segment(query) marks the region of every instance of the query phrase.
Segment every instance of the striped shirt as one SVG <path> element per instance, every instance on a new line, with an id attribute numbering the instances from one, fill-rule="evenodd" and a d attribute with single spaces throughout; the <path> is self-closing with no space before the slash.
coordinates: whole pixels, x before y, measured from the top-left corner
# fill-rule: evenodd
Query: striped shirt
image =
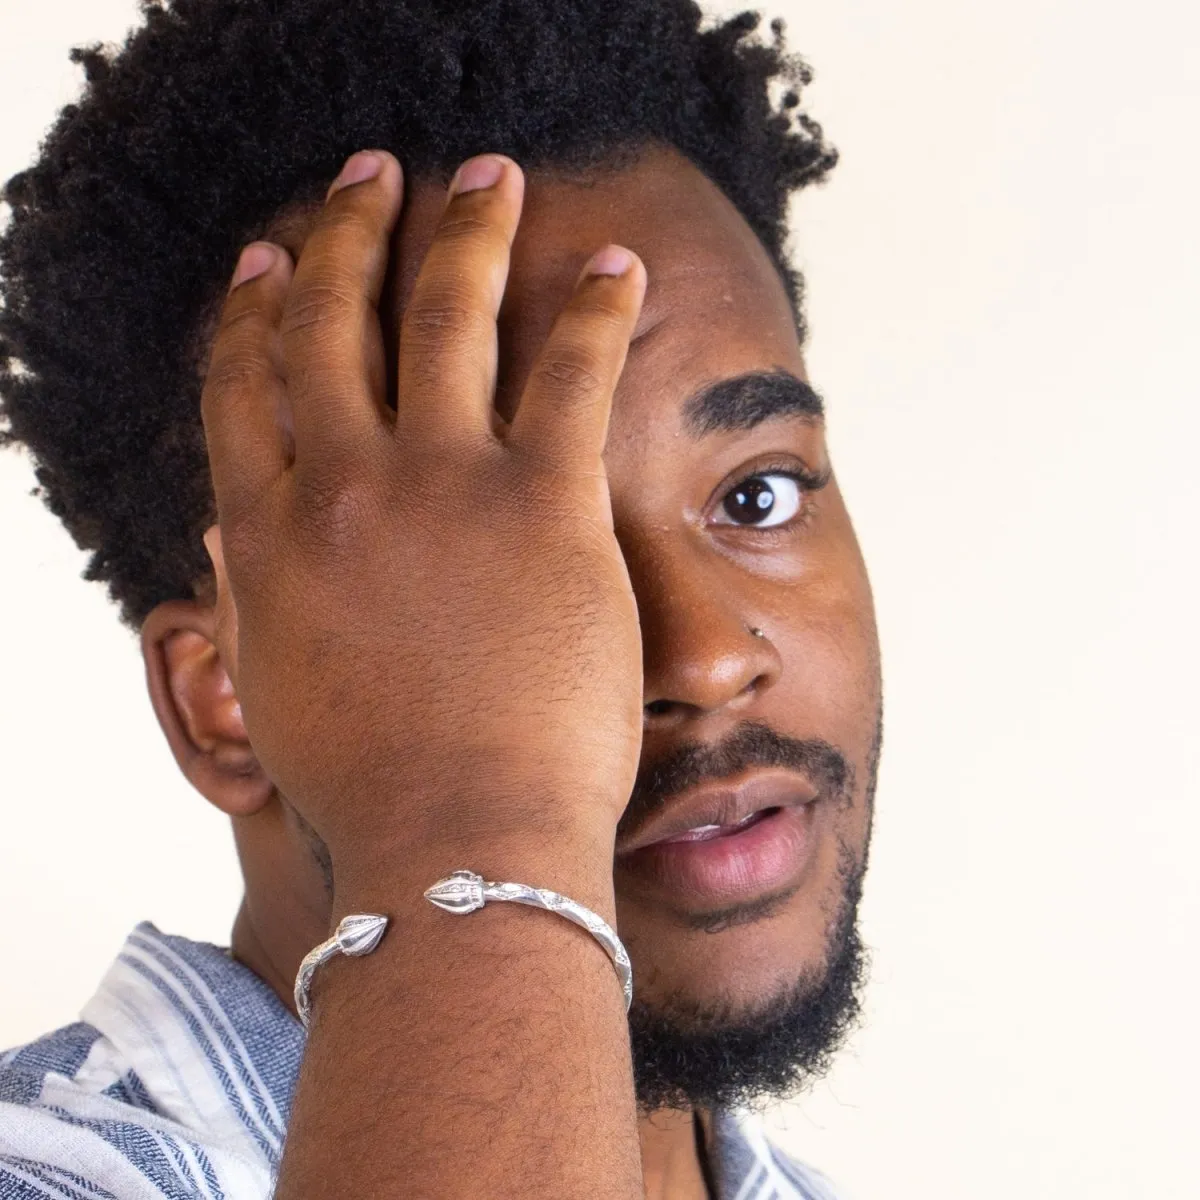
<path id="1" fill-rule="evenodd" d="M 267 1200 L 272 1192 L 305 1040 L 302 1026 L 267 985 L 222 948 L 160 933 L 151 923 L 138 924 L 78 1021 L 21 1048 L 0 1053 L 0 1200 Z M 767 1141 L 756 1119 L 745 1111 L 715 1113 L 710 1154 L 719 1200 L 836 1200 L 827 1178 L 788 1159 Z"/>

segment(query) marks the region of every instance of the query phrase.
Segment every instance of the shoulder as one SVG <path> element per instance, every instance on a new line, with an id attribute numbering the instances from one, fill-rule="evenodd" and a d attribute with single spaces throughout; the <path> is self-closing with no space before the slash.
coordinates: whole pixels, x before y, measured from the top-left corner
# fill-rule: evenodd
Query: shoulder
<path id="1" fill-rule="evenodd" d="M 101 1034 L 99 1030 L 84 1022 L 76 1022 L 46 1035 L 29 1044 L 0 1053 L 0 1103 L 26 1105 L 37 1100 L 46 1076 L 51 1073 L 72 1078 L 78 1073 Z"/>
<path id="2" fill-rule="evenodd" d="M 98 1028 L 82 1020 L 52 1032 L 24 1046 L 0 1053 L 0 1110 L 6 1118 L 0 1129 L 0 1149 L 10 1129 L 21 1122 L 21 1114 L 48 1108 L 63 1120 L 71 1120 L 77 1111 L 116 1113 L 127 1119 L 134 1115 L 156 1113 L 156 1107 L 140 1077 Z"/>
<path id="3" fill-rule="evenodd" d="M 0 1200 L 26 1200 L 53 1197 L 57 1200 L 189 1200 L 200 1197 L 233 1200 L 259 1200 L 269 1194 L 262 1172 L 248 1168 L 233 1147 L 209 1143 L 162 1112 L 137 1072 L 99 1028 L 82 1021 L 58 1029 L 26 1045 L 0 1053 Z"/>
<path id="4" fill-rule="evenodd" d="M 291 1093 L 303 1051 L 303 1030 L 268 986 L 220 947 L 164 934 L 145 921 L 131 932 L 76 1023 L 0 1055 L 0 1200 L 24 1200 L 28 1196 L 128 1200 L 267 1200 L 281 1150 Z"/>
<path id="5" fill-rule="evenodd" d="M 79 1163 L 79 1150 L 89 1130 L 100 1131 L 116 1119 L 127 1125 L 126 1111 L 136 1109 L 142 1090 L 134 1073 L 119 1071 L 106 1053 L 102 1032 L 86 1022 L 75 1022 L 25 1045 L 0 1053 L 0 1200 L 23 1200 L 27 1197 L 114 1196 L 111 1191 L 101 1185 L 91 1164 Z"/>

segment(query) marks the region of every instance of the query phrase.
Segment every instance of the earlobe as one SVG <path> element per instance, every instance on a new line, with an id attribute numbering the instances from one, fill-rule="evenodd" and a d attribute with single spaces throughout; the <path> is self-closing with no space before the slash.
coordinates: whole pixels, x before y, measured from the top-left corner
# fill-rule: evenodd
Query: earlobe
<path id="1" fill-rule="evenodd" d="M 172 751 L 186 778 L 216 807 L 231 816 L 249 816 L 260 810 L 271 798 L 275 789 L 261 768 L 250 745 L 233 685 L 216 643 L 216 625 L 212 608 L 194 601 L 176 600 L 160 604 L 148 615 L 141 629 L 142 650 L 151 702 Z"/>

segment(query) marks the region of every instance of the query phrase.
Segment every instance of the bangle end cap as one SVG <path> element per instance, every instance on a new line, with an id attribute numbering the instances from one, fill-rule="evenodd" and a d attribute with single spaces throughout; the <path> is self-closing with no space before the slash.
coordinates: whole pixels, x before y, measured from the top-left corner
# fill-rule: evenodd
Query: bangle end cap
<path id="1" fill-rule="evenodd" d="M 377 947 L 389 922 L 388 917 L 380 914 L 351 914 L 342 919 L 337 928 L 335 938 L 339 949 L 348 956 L 362 956 L 368 954 Z"/>
<path id="2" fill-rule="evenodd" d="M 458 870 L 433 885 L 424 892 L 425 898 L 438 907 L 448 912 L 456 914 L 468 914 L 482 908 L 485 902 L 484 893 L 484 882 L 481 876 L 473 872 L 465 870 Z"/>

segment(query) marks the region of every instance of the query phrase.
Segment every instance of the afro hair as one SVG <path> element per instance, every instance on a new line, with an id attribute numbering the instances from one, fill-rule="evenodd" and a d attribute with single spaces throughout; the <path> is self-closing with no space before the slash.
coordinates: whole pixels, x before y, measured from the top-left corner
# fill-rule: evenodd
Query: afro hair
<path id="1" fill-rule="evenodd" d="M 710 24 L 691 0 L 288 0 L 144 0 L 144 20 L 119 50 L 93 47 L 72 52 L 87 74 L 83 96 L 60 113 L 33 166 L 9 181 L 3 193 L 12 217 L 0 241 L 0 444 L 23 445 L 32 453 L 41 497 L 90 557 L 84 578 L 102 581 L 133 629 L 160 601 L 191 596 L 210 568 L 200 536 L 215 514 L 200 413 L 205 328 L 241 246 L 260 235 L 284 208 L 320 195 L 349 153 L 370 145 L 393 151 L 411 176 L 448 175 L 464 158 L 481 151 L 505 152 L 526 167 L 597 167 L 650 143 L 668 144 L 686 156 L 728 195 L 775 261 L 800 317 L 801 281 L 785 257 L 787 203 L 792 192 L 823 177 L 836 161 L 817 124 L 798 107 L 809 69 L 786 49 L 780 21 L 764 41 L 753 12 Z"/>

